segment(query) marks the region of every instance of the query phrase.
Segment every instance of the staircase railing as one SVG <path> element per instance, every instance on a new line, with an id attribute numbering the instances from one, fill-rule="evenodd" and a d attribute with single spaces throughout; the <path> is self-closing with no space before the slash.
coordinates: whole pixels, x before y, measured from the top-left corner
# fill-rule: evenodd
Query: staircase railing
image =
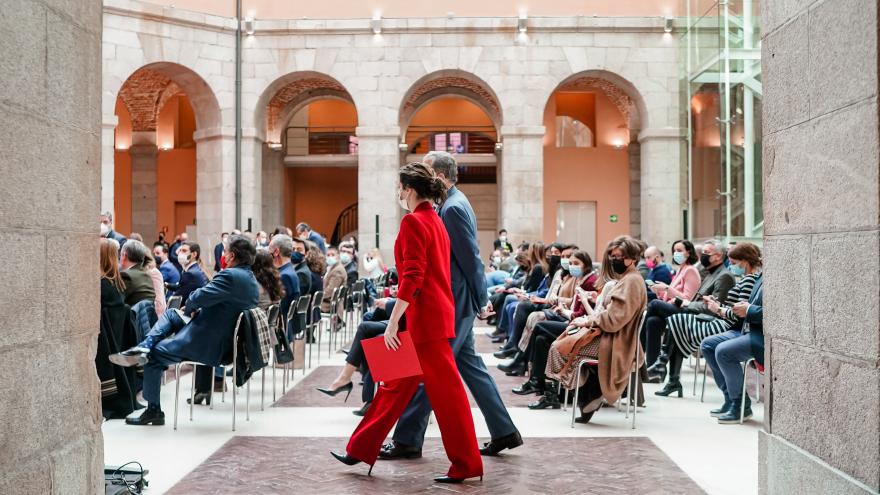
<path id="1" fill-rule="evenodd" d="M 358 229 L 358 203 L 354 203 L 342 210 L 337 219 L 331 238 L 331 245 L 337 245 L 340 243 L 342 236 L 355 231 Z"/>

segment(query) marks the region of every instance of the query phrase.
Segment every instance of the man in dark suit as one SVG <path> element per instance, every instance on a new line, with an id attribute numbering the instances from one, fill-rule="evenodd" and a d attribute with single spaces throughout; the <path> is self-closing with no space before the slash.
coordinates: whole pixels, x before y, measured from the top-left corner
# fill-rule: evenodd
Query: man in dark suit
<path id="1" fill-rule="evenodd" d="M 257 251 L 247 238 L 240 236 L 233 236 L 225 252 L 227 268 L 216 275 L 214 279 L 204 287 L 192 292 L 182 313 L 191 317 L 189 322 L 175 310 L 166 311 L 141 343 L 136 347 L 110 357 L 111 362 L 123 366 L 145 364 L 144 372 L 143 395 L 149 406 L 139 418 L 126 418 L 126 423 L 135 425 L 164 424 L 164 415 L 160 406 L 161 377 L 168 366 L 184 361 L 196 361 L 211 366 L 221 365 L 223 359 L 232 354 L 234 330 L 239 313 L 256 307 L 259 297 L 259 287 L 251 268 Z"/>
<path id="2" fill-rule="evenodd" d="M 724 404 L 718 409 L 711 411 L 711 415 L 717 417 L 718 424 L 732 424 L 739 423 L 741 416 L 741 402 L 743 398 L 744 390 L 742 363 L 754 357 L 759 364 L 763 365 L 764 358 L 763 319 L 763 275 L 756 280 L 748 302 L 737 302 L 730 311 L 739 318 L 736 325 L 724 333 L 708 337 L 701 342 L 701 352 L 712 369 L 714 379 L 724 395 Z M 752 416 L 750 401 L 746 393 L 744 413 L 741 419 L 747 419 Z"/>
<path id="3" fill-rule="evenodd" d="M 325 240 L 321 235 L 313 231 L 308 223 L 302 222 L 296 226 L 297 235 L 300 239 L 312 241 L 316 244 L 323 254 L 326 254 L 326 249 L 327 251 Z"/>
<path id="4" fill-rule="evenodd" d="M 307 244 L 304 240 L 297 238 L 291 238 L 293 249 L 291 256 L 291 262 L 299 281 L 299 294 L 311 294 L 311 272 L 306 261 L 306 256 L 308 253 L 309 248 Z"/>
<path id="5" fill-rule="evenodd" d="M 492 439 L 479 451 L 484 455 L 494 455 L 503 450 L 517 447 L 523 444 L 521 436 L 513 423 L 501 398 L 496 385 L 480 356 L 474 349 L 473 321 L 478 313 L 488 314 L 485 276 L 476 236 L 476 217 L 470 204 L 465 195 L 454 186 L 457 180 L 457 165 L 452 155 L 444 152 L 431 152 L 424 159 L 444 181 L 448 189 L 448 197 L 441 207 L 439 213 L 450 238 L 451 258 L 451 283 L 453 299 L 455 304 L 455 338 L 450 340 L 458 369 L 486 420 Z M 379 457 L 385 459 L 413 458 L 420 457 L 431 409 L 424 387 L 420 386 L 398 423 L 393 436 L 393 442 L 384 446 Z"/>
<path id="6" fill-rule="evenodd" d="M 344 242 L 339 245 L 338 251 L 339 253 L 340 264 L 345 268 L 347 276 L 346 284 L 349 286 L 353 285 L 359 277 L 354 245 L 348 242 Z"/>
<path id="7" fill-rule="evenodd" d="M 101 229 L 101 235 L 104 237 L 116 240 L 119 244 L 120 252 L 127 239 L 113 229 L 113 218 L 111 212 L 107 211 L 100 215 Z"/>
<path id="8" fill-rule="evenodd" d="M 648 270 L 645 279 L 655 283 L 671 284 L 672 279 L 672 273 L 670 268 L 664 261 L 664 255 L 662 251 L 655 246 L 649 246 L 645 251 L 644 255 L 645 261 L 645 265 Z M 656 299 L 656 294 L 650 290 L 650 286 L 647 287 L 648 301 Z"/>
<path id="9" fill-rule="evenodd" d="M 289 308 L 296 303 L 301 294 L 298 275 L 291 261 L 294 245 L 292 239 L 285 234 L 280 234 L 273 236 L 267 251 L 273 256 L 273 263 L 278 268 L 282 284 L 284 288 L 284 295 L 281 300 L 280 305 L 280 313 L 287 322 Z M 293 338 L 293 329 L 288 327 L 288 338 Z"/>
<path id="10" fill-rule="evenodd" d="M 221 260 L 224 248 L 224 244 L 227 239 L 229 235 L 226 231 L 221 234 L 221 241 L 215 245 L 213 250 L 214 264 L 214 273 L 219 272 L 222 268 L 221 264 Z"/>

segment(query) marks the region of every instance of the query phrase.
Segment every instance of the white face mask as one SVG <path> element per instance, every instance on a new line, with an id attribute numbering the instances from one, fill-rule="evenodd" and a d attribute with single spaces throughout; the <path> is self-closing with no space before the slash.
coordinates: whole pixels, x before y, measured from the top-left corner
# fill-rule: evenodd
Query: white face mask
<path id="1" fill-rule="evenodd" d="M 109 233 L 111 229 L 108 224 L 102 223 L 100 225 L 100 234 L 102 237 L 106 237 Z"/>
<path id="2" fill-rule="evenodd" d="M 378 264 L 378 260 L 374 259 L 368 259 L 370 260 L 365 260 L 364 265 L 365 270 L 369 272 L 372 272 L 377 268 Z"/>
<path id="3" fill-rule="evenodd" d="M 184 267 L 189 263 L 190 259 L 190 255 L 182 254 L 178 254 L 177 257 L 178 263 L 183 267 Z"/>
<path id="4" fill-rule="evenodd" d="M 338 260 L 337 258 L 332 256 L 328 256 L 326 259 L 327 265 L 332 267 L 333 266 L 336 264 L 337 264 Z"/>
<path id="5" fill-rule="evenodd" d="M 343 264 L 347 265 L 348 264 L 352 261 L 352 256 L 348 253 L 341 253 L 340 256 L 340 260 Z"/>
<path id="6" fill-rule="evenodd" d="M 500 265 L 502 261 L 502 260 L 501 256 L 496 256 L 492 258 L 495 265 Z"/>
<path id="7" fill-rule="evenodd" d="M 507 242 L 507 235 L 501 235 L 499 238 L 500 241 L 503 242 Z"/>
<path id="8" fill-rule="evenodd" d="M 403 192 L 402 188 L 399 188 L 398 191 L 397 196 L 397 200 L 399 205 L 401 209 L 408 211 L 410 211 L 408 204 L 406 200 L 403 196 Z"/>

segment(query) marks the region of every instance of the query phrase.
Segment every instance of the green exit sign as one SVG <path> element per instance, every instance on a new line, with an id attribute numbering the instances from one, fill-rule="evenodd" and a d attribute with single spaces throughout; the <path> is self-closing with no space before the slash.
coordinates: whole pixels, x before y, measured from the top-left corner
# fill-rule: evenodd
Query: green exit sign
<path id="1" fill-rule="evenodd" d="M 614 214 L 612 214 L 609 219 L 611 223 L 617 223 L 619 219 L 618 215 Z"/>

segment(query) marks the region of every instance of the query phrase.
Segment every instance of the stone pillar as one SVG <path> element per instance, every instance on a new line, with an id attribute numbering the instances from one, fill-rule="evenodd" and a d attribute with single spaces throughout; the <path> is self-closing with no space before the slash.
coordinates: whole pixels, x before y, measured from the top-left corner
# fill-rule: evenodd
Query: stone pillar
<path id="1" fill-rule="evenodd" d="M 262 157 L 262 221 L 264 230 L 272 230 L 285 222 L 285 200 L 284 195 L 286 176 L 286 168 L 283 162 L 284 153 L 282 149 L 273 149 L 263 142 L 261 147 Z"/>
<path id="2" fill-rule="evenodd" d="M 508 231 L 510 240 L 515 246 L 522 242 L 551 241 L 543 238 L 543 142 L 545 131 L 545 126 L 502 126 L 501 133 L 503 137 L 502 163 L 499 171 L 500 213 L 499 229 L 504 228 Z"/>
<path id="3" fill-rule="evenodd" d="M 764 299 L 767 382 L 770 386 L 764 431 L 759 432 L 759 489 L 766 494 L 811 493 L 880 493 L 880 295 L 880 151 L 878 126 L 878 3 L 845 0 L 819 2 L 762 2 L 764 229 L 765 264 Z"/>
<path id="4" fill-rule="evenodd" d="M 133 132 L 133 143 L 129 150 L 131 158 L 131 194 L 132 232 L 140 233 L 145 239 L 154 239 L 157 234 L 157 163 L 158 151 L 155 141 L 155 131 L 150 132 Z"/>
<path id="5" fill-rule="evenodd" d="M 630 220 L 630 235 L 637 238 L 641 238 L 641 147 L 639 143 L 635 141 L 628 145 L 629 176 L 630 184 L 629 190 L 630 196 L 629 214 Z M 664 246 L 660 248 L 665 252 L 670 250 Z M 671 256 L 670 252 L 667 256 Z"/>
<path id="6" fill-rule="evenodd" d="M 241 220 L 242 228 L 247 229 L 249 219 L 254 232 L 261 230 L 273 229 L 275 225 L 265 225 L 262 216 L 263 211 L 262 194 L 262 167 L 263 141 L 257 138 L 254 129 L 244 129 L 242 141 L 241 185 L 242 215 Z M 232 156 L 234 170 L 234 155 L 233 158 Z"/>
<path id="7" fill-rule="evenodd" d="M 196 145 L 197 177 L 196 186 L 196 231 L 194 236 L 202 247 L 203 252 L 207 252 L 206 246 L 213 247 L 219 240 L 221 232 L 233 230 L 236 226 L 235 211 L 235 198 L 234 129 L 209 128 L 197 130 L 194 134 Z"/>
<path id="8" fill-rule="evenodd" d="M 682 191 L 684 178 L 682 174 L 681 157 L 684 133 L 680 128 L 659 128 L 643 130 L 639 136 L 640 155 L 641 207 L 640 215 L 641 223 L 641 238 L 649 244 L 658 246 L 667 252 L 672 243 L 683 236 L 683 219 L 682 212 L 684 207 Z"/>
<path id="9" fill-rule="evenodd" d="M 115 130 L 118 124 L 118 117 L 115 115 L 104 115 L 102 122 L 101 141 L 102 145 L 101 152 L 101 212 L 109 211 L 114 214 L 115 220 L 115 191 L 114 187 L 115 173 Z"/>
<path id="10" fill-rule="evenodd" d="M 103 449 L 100 387 L 94 363 L 99 322 L 98 216 L 101 203 L 101 114 L 100 110 L 102 2 L 49 2 L 38 0 L 23 0 L 4 6 L 0 21 L 0 116 L 2 160 L 0 164 L 0 242 L 5 254 L 0 273 L 4 284 L 0 300 L 0 360 L 7 372 L 0 384 L 0 418 L 4 419 L 0 441 L 0 494 L 103 493 Z"/>
<path id="11" fill-rule="evenodd" d="M 400 131 L 397 126 L 384 128 L 363 126 L 355 128 L 359 141 L 358 152 L 358 236 L 359 250 L 363 252 L 376 246 L 376 215 L 379 215 L 379 246 L 383 257 L 390 265 L 393 261 L 393 248 L 399 227 L 399 223 L 403 213 L 395 199 L 400 163 L 400 156 L 398 146 Z"/>

